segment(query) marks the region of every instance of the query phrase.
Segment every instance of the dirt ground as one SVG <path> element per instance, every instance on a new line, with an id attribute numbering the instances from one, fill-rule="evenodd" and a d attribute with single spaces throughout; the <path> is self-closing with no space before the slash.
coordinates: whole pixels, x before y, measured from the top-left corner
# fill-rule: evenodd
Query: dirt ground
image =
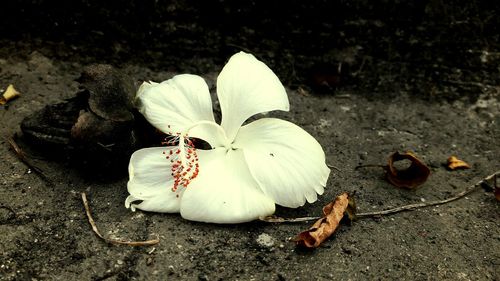
<path id="1" fill-rule="evenodd" d="M 76 80 L 85 66 L 92 63 L 110 63 L 138 82 L 145 80 L 161 81 L 185 72 L 204 76 L 213 91 L 217 74 L 229 56 L 240 50 L 251 52 L 270 66 L 288 88 L 291 112 L 270 114 L 300 125 L 322 143 L 328 164 L 334 165 L 324 193 L 317 202 L 297 209 L 277 208 L 277 215 L 291 218 L 320 215 L 323 206 L 343 192 L 355 193 L 359 212 L 368 212 L 450 198 L 500 169 L 500 31 L 500 6 L 494 1 L 437 0 L 419 1 L 289 1 L 284 5 L 278 1 L 214 1 L 166 0 L 144 1 L 74 1 L 63 4 L 44 0 L 23 0 L 1 3 L 5 12 L 0 20 L 0 90 L 12 83 L 22 96 L 0 108 L 0 280 L 500 280 L 500 205 L 491 193 L 480 187 L 463 198 L 443 205 L 345 223 L 319 248 L 313 251 L 299 250 L 290 240 L 313 223 L 273 224 L 259 221 L 237 225 L 220 225 L 189 222 L 176 215 L 133 212 L 125 208 L 127 171 L 118 167 L 102 167 L 91 173 L 76 165 L 81 159 L 51 156 L 55 151 L 33 147 L 21 135 L 20 124 L 24 118 L 45 107 L 75 96 L 80 86 Z M 354 169 L 360 164 L 384 164 L 391 152 L 411 150 L 431 168 L 431 177 L 420 188 L 410 191 L 396 188 L 385 181 L 382 169 Z M 82 191 L 86 193 L 96 224 L 105 237 L 130 240 L 161 239 L 158 245 L 139 247 L 109 245 L 97 237 L 88 223 L 81 198 Z M 22 163 L 7 141 L 15 133 L 20 146 L 47 179 L 41 177 Z M 469 170 L 449 171 L 443 165 L 452 154 L 473 165 Z"/>
<path id="2" fill-rule="evenodd" d="M 278 224 L 255 222 L 237 225 L 216 225 L 185 221 L 178 215 L 132 212 L 124 207 L 127 178 L 109 179 L 84 176 L 66 161 L 58 161 L 37 157 L 38 152 L 22 144 L 35 163 L 54 184 L 50 185 L 21 162 L 9 145 L 6 138 L 20 132 L 19 125 L 23 118 L 45 106 L 73 96 L 79 85 L 75 81 L 87 61 L 56 59 L 48 52 L 27 47 L 16 50 L 17 56 L 8 56 L 5 50 L 0 60 L 0 86 L 14 85 L 23 95 L 0 109 L 0 154 L 2 159 L 0 166 L 0 280 L 500 280 L 500 253 L 499 204 L 491 193 L 480 188 L 460 200 L 443 205 L 343 224 L 333 236 L 315 251 L 299 251 L 289 239 L 308 227 L 310 223 Z M 298 124 L 317 138 L 325 150 L 327 162 L 339 169 L 333 169 L 324 194 L 317 202 L 298 209 L 277 208 L 277 215 L 285 217 L 317 216 L 323 206 L 341 192 L 354 192 L 360 212 L 381 210 L 408 204 L 444 199 L 462 191 L 472 184 L 499 170 L 500 106 L 498 102 L 500 85 L 477 87 L 476 99 L 465 96 L 451 100 L 426 100 L 413 96 L 398 86 L 398 92 L 389 98 L 372 98 L 368 89 L 351 87 L 340 88 L 333 94 L 316 94 L 314 90 L 289 90 L 291 112 L 273 114 Z M 412 150 L 431 168 L 432 175 L 423 186 L 413 191 L 397 189 L 383 180 L 383 171 L 376 169 L 353 170 L 359 164 L 385 163 L 390 152 Z M 87 220 L 80 196 L 81 192 L 86 192 L 96 223 L 103 234 L 109 237 L 138 240 L 160 237 L 160 244 L 148 247 L 111 246 L 95 236 Z M 135 79 L 163 80 L 175 74 L 151 69 L 144 65 L 124 62 L 121 69 Z M 470 163 L 473 169 L 457 171 L 447 171 L 443 165 L 449 155 L 456 155 Z M 212 84 L 221 65 L 214 65 L 211 72 L 201 73 Z M 453 91 L 452 84 L 443 89 Z"/>

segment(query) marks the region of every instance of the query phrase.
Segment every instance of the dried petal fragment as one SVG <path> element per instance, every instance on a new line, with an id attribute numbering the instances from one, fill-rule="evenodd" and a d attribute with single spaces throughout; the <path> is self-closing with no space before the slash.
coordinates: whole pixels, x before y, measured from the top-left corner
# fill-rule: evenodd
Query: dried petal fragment
<path id="1" fill-rule="evenodd" d="M 340 221 L 343 217 L 345 212 L 348 207 L 349 203 L 349 195 L 346 193 L 342 193 L 341 195 L 337 196 L 335 200 L 323 207 L 323 217 L 315 222 L 310 229 L 300 233 L 294 240 L 298 246 L 309 248 L 316 248 L 324 241 L 334 233 L 338 226 Z"/>
<path id="2" fill-rule="evenodd" d="M 430 169 L 421 161 L 413 154 L 410 152 L 403 153 L 395 152 L 389 157 L 388 164 L 386 168 L 386 177 L 389 182 L 397 187 L 411 189 L 415 188 L 425 182 L 430 174 Z M 410 160 L 412 164 L 407 168 L 402 170 L 398 170 L 394 165 L 395 161 Z"/>
<path id="3" fill-rule="evenodd" d="M 16 90 L 12 84 L 10 84 L 4 92 L 2 97 L 0 97 L 0 105 L 3 105 L 10 101 L 20 96 L 20 93 Z"/>
<path id="4" fill-rule="evenodd" d="M 447 167 L 449 170 L 466 169 L 470 169 L 471 167 L 469 164 L 464 161 L 459 159 L 455 156 L 450 156 L 447 160 Z"/>

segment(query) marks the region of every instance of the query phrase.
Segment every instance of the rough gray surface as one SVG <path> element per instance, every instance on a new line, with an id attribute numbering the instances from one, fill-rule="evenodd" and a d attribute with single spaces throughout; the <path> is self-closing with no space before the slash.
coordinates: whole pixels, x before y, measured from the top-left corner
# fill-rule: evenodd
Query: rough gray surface
<path id="1" fill-rule="evenodd" d="M 84 178 L 74 169 L 61 162 L 39 159 L 34 161 L 55 184 L 50 186 L 20 162 L 3 137 L 0 141 L 0 280 L 283 280 L 494 280 L 500 278 L 500 255 L 499 206 L 492 194 L 479 189 L 462 199 L 445 205 L 373 219 L 360 220 L 350 226 L 344 225 L 320 248 L 311 252 L 297 250 L 289 239 L 309 227 L 308 223 L 288 224 L 273 224 L 258 222 L 236 225 L 219 225 L 188 222 L 175 215 L 131 212 L 122 205 L 127 195 L 126 178 L 110 181 L 97 178 Z M 500 110 L 498 101 L 499 85 L 481 90 L 479 99 L 471 103 L 467 96 L 450 102 L 428 102 L 399 93 L 395 99 L 367 100 L 370 93 L 351 90 L 340 90 L 334 95 L 300 94 L 296 91 L 288 91 L 292 111 L 275 115 L 298 124 L 317 138 L 324 148 L 328 163 L 340 169 L 332 171 L 325 193 L 318 202 L 293 210 L 278 208 L 277 215 L 289 217 L 312 216 L 320 214 L 322 206 L 344 191 L 355 192 L 360 212 L 378 210 L 412 203 L 442 199 L 451 196 L 499 169 Z M 0 57 L 0 85 L 5 88 L 11 82 L 22 93 L 21 97 L 0 110 L 0 136 L 7 137 L 18 131 L 20 121 L 34 110 L 72 96 L 78 86 L 74 81 L 84 66 L 76 61 L 54 60 L 37 52 L 14 58 Z M 431 167 L 432 174 L 427 183 L 415 191 L 398 190 L 383 180 L 381 171 L 376 169 L 354 170 L 361 163 L 385 163 L 387 156 L 395 150 L 412 150 Z M 110 237 L 139 240 L 160 236 L 159 245 L 135 248 L 108 245 L 94 235 L 87 221 L 80 197 L 80 192 L 87 192 L 96 223 L 103 234 Z M 124 63 L 124 71 L 137 79 L 163 80 L 174 73 L 154 72 L 142 65 Z M 452 153 L 472 164 L 473 169 L 451 172 L 445 169 L 442 165 Z M 274 239 L 274 247 L 263 247 L 260 241 L 264 232 Z M 205 74 L 211 84 L 218 72 Z M 5 206 L 16 212 L 15 217 Z"/>

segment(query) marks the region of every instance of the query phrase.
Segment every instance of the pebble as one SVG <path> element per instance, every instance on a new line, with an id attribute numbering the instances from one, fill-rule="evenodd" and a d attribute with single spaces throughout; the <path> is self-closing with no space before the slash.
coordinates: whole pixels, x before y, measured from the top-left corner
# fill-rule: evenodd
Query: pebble
<path id="1" fill-rule="evenodd" d="M 274 238 L 268 234 L 266 233 L 261 233 L 256 240 L 257 244 L 262 247 L 266 248 L 270 248 L 274 246 Z"/>

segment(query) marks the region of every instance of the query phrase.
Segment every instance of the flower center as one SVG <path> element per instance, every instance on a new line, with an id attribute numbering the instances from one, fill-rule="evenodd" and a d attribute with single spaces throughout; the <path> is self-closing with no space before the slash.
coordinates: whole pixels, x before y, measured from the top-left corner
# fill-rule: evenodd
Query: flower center
<path id="1" fill-rule="evenodd" d="M 183 187 L 187 187 L 192 180 L 197 177 L 199 170 L 198 158 L 197 153 L 192 141 L 186 135 L 176 134 L 178 135 L 163 144 L 173 144 L 178 142 L 178 147 L 172 149 L 167 152 L 162 152 L 166 155 L 166 159 L 172 163 L 171 170 L 171 174 L 174 179 L 174 184 L 171 191 L 175 192 L 178 190 L 179 186 Z"/>
<path id="2" fill-rule="evenodd" d="M 174 179 L 174 184 L 172 188 L 173 193 L 177 191 L 180 186 L 186 188 L 191 182 L 194 179 L 198 176 L 200 167 L 199 167 L 197 151 L 192 141 L 189 137 L 189 131 L 197 126 L 206 125 L 212 126 L 216 128 L 224 139 L 223 146 L 230 149 L 231 145 L 227 139 L 224 131 L 221 126 L 214 122 L 204 120 L 195 123 L 181 133 L 175 133 L 175 135 L 167 141 L 163 142 L 164 144 L 172 146 L 176 145 L 177 147 L 163 153 L 172 164 L 171 169 L 171 174 Z"/>

